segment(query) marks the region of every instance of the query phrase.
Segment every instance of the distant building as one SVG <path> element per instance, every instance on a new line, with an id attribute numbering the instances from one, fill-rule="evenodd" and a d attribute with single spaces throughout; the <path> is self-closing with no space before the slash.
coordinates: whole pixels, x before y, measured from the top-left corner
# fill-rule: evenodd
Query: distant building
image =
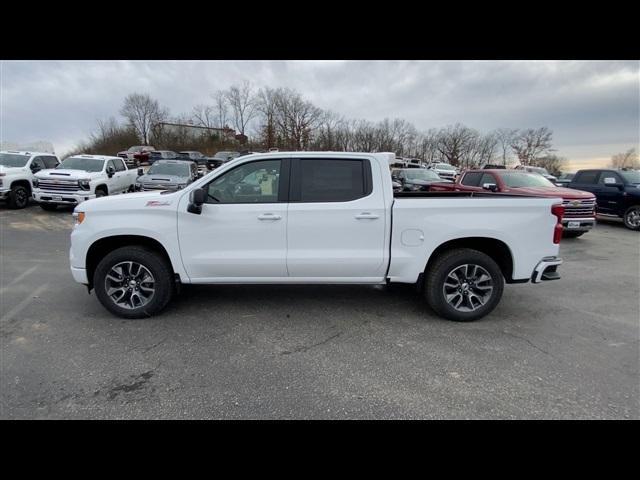
<path id="1" fill-rule="evenodd" d="M 184 124 L 169 122 L 159 122 L 155 126 L 169 133 L 179 133 L 186 134 L 194 138 L 199 138 L 205 135 L 218 135 L 221 139 L 232 140 L 236 140 L 236 134 L 235 130 L 228 127 L 219 128 L 211 127 L 206 127 L 189 124 Z"/>

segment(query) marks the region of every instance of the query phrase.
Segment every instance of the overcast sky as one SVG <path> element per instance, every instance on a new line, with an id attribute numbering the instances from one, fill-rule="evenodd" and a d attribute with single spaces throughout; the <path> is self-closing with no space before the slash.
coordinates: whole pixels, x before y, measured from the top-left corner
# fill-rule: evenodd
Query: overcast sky
<path id="1" fill-rule="evenodd" d="M 195 104 L 211 102 L 211 92 L 246 79 L 256 86 L 292 87 L 323 109 L 333 110 L 350 118 L 363 118 L 374 121 L 386 118 L 405 118 L 421 130 L 459 122 L 484 132 L 500 127 L 521 128 L 548 126 L 554 131 L 554 145 L 559 154 L 583 165 L 607 161 L 612 154 L 638 146 L 640 126 L 640 62 L 634 61 L 401 61 L 98 61 L 2 61 L 0 76 L 0 140 L 7 142 L 51 141 L 59 155 L 69 150 L 95 129 L 96 120 L 117 116 L 123 97 L 132 92 L 148 93 L 175 114 L 189 112 Z"/>

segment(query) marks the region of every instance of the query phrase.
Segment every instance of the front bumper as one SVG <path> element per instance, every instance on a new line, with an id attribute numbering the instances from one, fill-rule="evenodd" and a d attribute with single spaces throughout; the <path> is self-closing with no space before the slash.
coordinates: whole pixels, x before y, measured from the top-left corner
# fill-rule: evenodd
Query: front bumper
<path id="1" fill-rule="evenodd" d="M 11 191 L 10 189 L 1 189 L 0 192 L 0 199 L 4 200 L 4 199 L 8 198 L 9 195 Z"/>
<path id="2" fill-rule="evenodd" d="M 35 200 L 40 203 L 45 203 L 61 205 L 78 205 L 84 201 L 96 198 L 96 196 L 88 191 L 84 192 L 50 192 L 37 190 L 32 194 Z"/>
<path id="3" fill-rule="evenodd" d="M 595 217 L 588 217 L 584 218 L 563 218 L 562 221 L 563 228 L 568 231 L 586 231 L 590 230 L 595 227 L 596 221 Z M 569 222 L 572 222 L 573 227 L 569 228 Z M 578 226 L 574 226 L 576 222 L 578 222 Z"/>
<path id="4" fill-rule="evenodd" d="M 533 271 L 531 279 L 533 284 L 543 281 L 547 281 L 560 279 L 560 276 L 557 271 L 557 267 L 563 263 L 563 259 L 556 257 L 544 257 L 538 264 Z"/>

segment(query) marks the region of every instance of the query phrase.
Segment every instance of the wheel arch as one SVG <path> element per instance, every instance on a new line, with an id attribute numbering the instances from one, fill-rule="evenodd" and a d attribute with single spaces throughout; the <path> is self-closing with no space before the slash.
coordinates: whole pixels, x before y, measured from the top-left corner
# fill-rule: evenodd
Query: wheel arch
<path id="1" fill-rule="evenodd" d="M 12 181 L 9 188 L 13 188 L 15 186 L 22 186 L 26 187 L 28 192 L 31 197 L 32 193 L 32 186 L 28 179 L 19 179 Z"/>
<path id="2" fill-rule="evenodd" d="M 176 270 L 166 249 L 158 240 L 142 235 L 115 235 L 101 238 L 92 243 L 87 251 L 86 258 L 86 264 L 87 278 L 89 282 L 89 289 L 93 288 L 93 279 L 94 273 L 101 259 L 111 252 L 119 248 L 124 247 L 143 246 L 159 254 L 165 261 L 170 268 L 173 274 L 176 275 Z"/>
<path id="3" fill-rule="evenodd" d="M 421 287 L 424 281 L 424 272 L 428 271 L 431 266 L 442 253 L 453 249 L 466 248 L 476 250 L 486 254 L 494 260 L 498 265 L 503 274 L 506 283 L 518 283 L 513 278 L 513 271 L 514 267 L 513 254 L 506 243 L 495 238 L 487 237 L 465 237 L 446 241 L 439 245 L 431 254 L 425 265 L 425 270 L 420 274 L 418 285 Z"/>
<path id="4" fill-rule="evenodd" d="M 107 195 L 109 195 L 109 190 L 107 185 L 103 183 L 104 184 L 100 184 L 95 187 L 95 192 L 97 192 L 99 190 L 104 190 Z"/>

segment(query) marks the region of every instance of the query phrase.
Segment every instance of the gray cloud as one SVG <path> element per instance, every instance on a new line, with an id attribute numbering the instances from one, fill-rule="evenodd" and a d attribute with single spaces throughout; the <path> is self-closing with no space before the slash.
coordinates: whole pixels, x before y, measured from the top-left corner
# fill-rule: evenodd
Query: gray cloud
<path id="1" fill-rule="evenodd" d="M 364 118 L 375 121 L 388 117 L 406 118 L 422 130 L 460 122 L 483 131 L 501 127 L 517 128 L 547 126 L 553 129 L 559 154 L 577 160 L 609 157 L 612 153 L 639 145 L 640 62 L 594 61 L 437 61 L 189 61 L 13 62 L 4 61 L 0 68 L 0 140 L 17 142 L 51 140 L 59 153 L 69 149 L 93 130 L 97 119 L 117 116 L 124 95 L 136 91 L 149 93 L 176 114 L 190 111 L 194 105 L 209 102 L 212 91 L 246 79 L 258 86 L 293 87 L 320 107 L 332 110 L 350 118 Z"/>

